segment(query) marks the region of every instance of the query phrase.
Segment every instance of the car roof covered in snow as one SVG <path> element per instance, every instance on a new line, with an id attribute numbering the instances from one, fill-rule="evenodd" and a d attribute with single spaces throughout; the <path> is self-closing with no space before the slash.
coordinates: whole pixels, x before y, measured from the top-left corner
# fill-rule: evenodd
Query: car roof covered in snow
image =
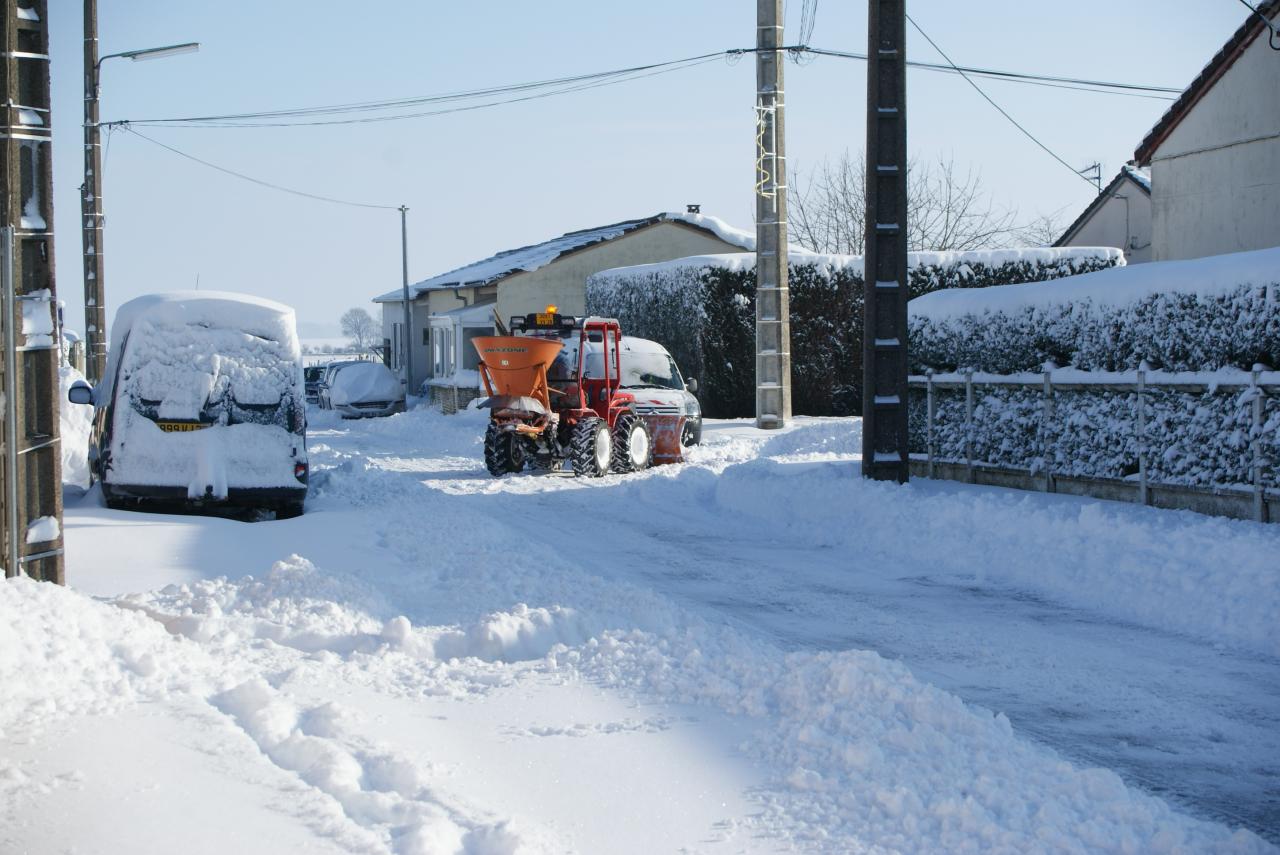
<path id="1" fill-rule="evenodd" d="M 105 391 L 97 397 L 101 401 L 109 400 L 122 347 L 135 325 L 144 320 L 178 325 L 182 324 L 241 330 L 249 334 L 280 343 L 300 362 L 300 348 L 297 336 L 295 312 L 292 307 L 264 298 L 232 292 L 210 291 L 175 291 L 144 295 L 124 303 L 117 309 L 110 331 L 110 345 L 106 369 L 102 382 Z"/>

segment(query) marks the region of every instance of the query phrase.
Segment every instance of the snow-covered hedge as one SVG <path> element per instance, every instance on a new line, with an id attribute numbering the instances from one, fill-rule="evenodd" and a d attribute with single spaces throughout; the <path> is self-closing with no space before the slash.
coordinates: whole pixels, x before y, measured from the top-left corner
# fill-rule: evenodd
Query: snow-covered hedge
<path id="1" fill-rule="evenodd" d="M 586 294 L 587 312 L 619 318 L 626 333 L 659 341 L 669 348 L 687 375 L 698 377 L 704 413 L 716 417 L 743 417 L 755 413 L 755 257 L 752 253 L 696 257 L 601 272 L 587 279 Z M 862 378 L 862 257 L 794 254 L 789 269 L 793 411 L 797 414 L 844 415 L 860 413 Z M 1018 282 L 1039 282 L 1124 264 L 1120 251 L 1098 247 L 910 254 L 909 290 L 913 296 L 951 288 L 980 288 Z"/>
<path id="2" fill-rule="evenodd" d="M 965 439 L 970 436 L 974 462 L 1062 475 L 1118 479 L 1137 477 L 1139 452 L 1143 451 L 1150 482 L 1196 486 L 1244 485 L 1252 482 L 1253 394 L 1250 390 L 1213 388 L 1201 393 L 1149 386 L 1144 395 L 1144 429 L 1140 437 L 1137 427 L 1136 392 L 1090 389 L 1054 390 L 1052 419 L 1043 420 L 1044 398 L 1042 389 L 975 383 L 971 433 L 965 427 L 965 392 L 961 389 L 935 389 L 934 458 L 955 461 L 966 460 Z M 1275 486 L 1280 468 L 1280 398 L 1264 396 L 1260 437 L 1264 484 Z M 924 393 L 914 389 L 910 404 L 910 451 L 923 454 L 927 449 L 927 401 Z M 1247 382 L 1248 375 L 1240 371 L 1236 376 L 1217 375 L 1236 384 Z M 1280 384 L 1280 372 L 1264 372 L 1262 382 Z M 1133 383 L 1136 371 L 1114 376 L 1114 380 Z M 1148 384 L 1160 382 L 1163 373 L 1148 373 Z"/>
<path id="3" fill-rule="evenodd" d="M 914 373 L 968 369 L 1002 375 L 1038 370 L 1045 361 L 1070 367 L 1054 373 L 1060 383 L 1104 372 L 1126 372 L 1112 379 L 1132 384 L 1143 361 L 1163 371 L 1147 374 L 1153 384 L 1166 372 L 1190 372 L 1172 379 L 1205 383 L 1211 390 L 1203 393 L 1152 388 L 1146 394 L 1146 429 L 1141 441 L 1135 428 L 1135 393 L 1095 389 L 1054 391 L 1054 416 L 1047 432 L 1042 429 L 1042 390 L 977 384 L 972 426 L 966 432 L 964 391 L 936 391 L 935 456 L 952 460 L 965 460 L 965 438 L 970 437 L 974 461 L 1061 474 L 1108 478 L 1133 477 L 1137 471 L 1140 443 L 1144 444 L 1148 476 L 1153 482 L 1205 486 L 1251 482 L 1252 392 L 1216 388 L 1220 384 L 1246 382 L 1255 364 L 1280 368 L 1280 252 L 1279 248 L 1189 261 L 1156 263 L 1089 274 L 1044 285 L 1028 285 L 977 292 L 941 291 L 910 303 L 910 359 Z M 1265 482 L 1274 486 L 1280 461 L 1280 399 L 1264 396 L 1260 438 Z M 913 453 L 926 450 L 924 394 L 916 391 L 911 404 L 911 442 Z M 1280 374 L 1265 372 L 1263 382 L 1280 383 Z"/>
<path id="4" fill-rule="evenodd" d="M 1137 368 L 1142 361 L 1169 371 L 1202 371 L 1230 367 L 1247 370 L 1257 363 L 1280 368 L 1280 248 L 1187 261 L 1154 263 L 1088 274 L 1052 283 L 997 288 L 979 293 L 955 290 L 930 294 L 911 301 L 909 327 L 909 355 L 913 372 L 972 368 L 994 373 L 1034 370 L 1047 361 L 1086 370 L 1118 371 Z"/>

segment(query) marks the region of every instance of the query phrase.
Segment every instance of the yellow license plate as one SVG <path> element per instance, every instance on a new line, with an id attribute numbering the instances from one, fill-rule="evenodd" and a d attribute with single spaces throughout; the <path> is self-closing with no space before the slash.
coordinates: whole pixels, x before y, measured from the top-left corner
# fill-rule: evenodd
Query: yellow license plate
<path id="1" fill-rule="evenodd" d="M 537 313 L 535 319 L 537 326 L 552 326 L 556 323 L 555 319 L 556 317 L 554 313 Z"/>
<path id="2" fill-rule="evenodd" d="M 210 426 L 202 423 L 164 421 L 160 421 L 155 423 L 163 432 L 187 432 L 199 430 Z"/>

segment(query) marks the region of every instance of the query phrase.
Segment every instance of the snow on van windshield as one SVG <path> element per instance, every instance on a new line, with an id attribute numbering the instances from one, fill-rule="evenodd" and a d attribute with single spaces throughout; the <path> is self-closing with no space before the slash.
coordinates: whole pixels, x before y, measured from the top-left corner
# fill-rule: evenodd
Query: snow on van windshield
<path id="1" fill-rule="evenodd" d="M 624 349 L 621 353 L 621 386 L 632 388 L 656 387 L 660 388 L 683 389 L 684 385 L 674 361 L 664 350 L 630 350 Z M 600 351 L 587 351 L 584 369 L 586 376 L 592 378 L 603 378 L 604 374 L 603 357 Z"/>
<path id="2" fill-rule="evenodd" d="M 240 404 L 254 406 L 277 405 L 296 383 L 297 365 L 288 345 L 236 329 L 210 327 L 197 324 L 172 324 L 142 319 L 132 329 L 126 347 L 120 375 L 121 393 L 156 406 L 159 419 L 197 419 L 208 402 L 228 397 Z"/>

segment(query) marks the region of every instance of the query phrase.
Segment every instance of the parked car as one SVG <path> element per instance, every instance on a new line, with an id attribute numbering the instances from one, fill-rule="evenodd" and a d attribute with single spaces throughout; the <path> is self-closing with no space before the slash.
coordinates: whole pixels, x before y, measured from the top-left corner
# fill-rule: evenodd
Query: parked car
<path id="1" fill-rule="evenodd" d="M 339 368 L 348 365 L 355 364 L 360 360 L 339 360 L 327 364 L 321 367 L 321 375 L 316 385 L 317 403 L 320 409 L 333 409 L 329 394 L 331 381 Z"/>
<path id="2" fill-rule="evenodd" d="M 327 377 L 322 392 L 330 408 L 338 412 L 345 418 L 357 418 L 385 416 L 404 411 L 406 407 L 406 395 L 400 380 L 382 362 L 368 361 L 357 361 L 338 364 Z"/>
<path id="3" fill-rule="evenodd" d="M 91 470 L 109 507 L 130 507 L 149 502 L 179 502 L 196 506 L 226 505 L 270 508 L 282 518 L 302 514 L 308 479 L 303 370 L 292 309 L 279 303 L 239 294 L 203 291 L 148 295 L 121 305 L 113 322 L 106 375 L 95 389 L 80 381 L 67 393 L 71 402 L 97 406 L 89 453 Z"/>
<path id="4" fill-rule="evenodd" d="M 635 395 L 635 409 L 639 415 L 660 414 L 686 416 L 681 439 L 683 445 L 690 446 L 699 444 L 702 436 L 702 415 L 699 402 L 695 396 L 698 386 L 695 378 L 684 379 L 674 359 L 662 344 L 651 340 L 624 335 L 621 340 L 620 357 L 622 374 L 620 388 Z M 601 346 L 594 342 L 589 344 L 584 370 L 589 377 L 602 377 L 604 369 Z M 560 358 L 566 360 L 566 364 L 576 364 L 576 345 L 563 350 Z"/>
<path id="5" fill-rule="evenodd" d="M 308 404 L 319 405 L 319 389 L 325 370 L 326 366 L 322 365 L 306 366 L 304 372 L 305 399 Z"/>

